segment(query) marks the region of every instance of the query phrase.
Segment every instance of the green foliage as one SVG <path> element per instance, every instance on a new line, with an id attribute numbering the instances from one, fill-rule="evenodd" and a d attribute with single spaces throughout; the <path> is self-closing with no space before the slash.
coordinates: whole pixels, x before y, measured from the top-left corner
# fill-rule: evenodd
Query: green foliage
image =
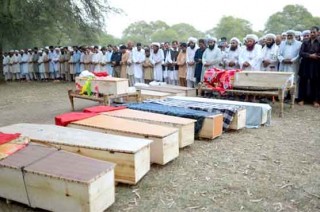
<path id="1" fill-rule="evenodd" d="M 286 5 L 281 12 L 278 12 L 269 17 L 269 18 L 266 23 L 265 28 L 265 32 L 267 33 L 271 32 L 276 34 L 280 34 L 290 29 L 297 30 L 301 31 L 309 28 L 314 25 L 318 25 L 319 23 L 320 18 L 318 17 L 313 17 L 311 13 L 304 7 L 301 5 Z"/>
<path id="2" fill-rule="evenodd" d="M 70 45 L 84 43 L 97 43 L 102 32 L 101 28 L 104 27 L 106 14 L 112 12 L 122 12 L 119 10 L 111 7 L 107 0 L 68 0 L 64 1 L 54 0 L 2 0 L 0 12 L 0 48 L 8 49 L 15 48 L 23 48 L 36 46 L 53 45 Z"/>
<path id="3" fill-rule="evenodd" d="M 222 37 L 227 37 L 227 39 L 231 39 L 233 37 L 237 37 L 240 39 L 253 32 L 251 24 L 249 21 L 240 18 L 236 18 L 231 16 L 223 16 L 217 26 L 210 30 L 205 33 L 209 34 L 218 38 L 218 39 Z"/>

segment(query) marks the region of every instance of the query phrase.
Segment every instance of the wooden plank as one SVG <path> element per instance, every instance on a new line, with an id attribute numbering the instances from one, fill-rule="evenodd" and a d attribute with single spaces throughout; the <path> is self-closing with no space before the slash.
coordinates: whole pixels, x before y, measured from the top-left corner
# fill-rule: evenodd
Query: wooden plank
<path id="1" fill-rule="evenodd" d="M 151 153 L 151 162 L 163 165 L 176 158 L 179 154 L 179 150 L 178 129 L 145 123 L 102 115 L 98 115 L 90 118 L 74 122 L 68 125 L 70 127 L 91 130 L 111 134 L 130 136 L 130 137 L 147 138 L 153 140 L 153 142 L 150 149 Z"/>
<path id="2" fill-rule="evenodd" d="M 114 169 L 114 165 L 106 162 L 85 157 L 75 154 L 67 152 L 61 150 L 53 153 L 39 160 L 24 168 L 24 174 L 25 182 L 31 207 L 36 208 L 40 208 L 52 211 L 103 211 L 113 204 L 115 200 Z"/>
<path id="3" fill-rule="evenodd" d="M 128 109 L 124 109 L 120 111 L 112 111 L 104 113 L 101 113 L 104 115 L 121 118 L 132 120 L 159 125 L 164 126 L 168 126 L 173 127 L 179 129 L 179 147 L 182 148 L 186 146 L 190 145 L 194 143 L 194 126 L 195 120 L 171 116 L 160 114 Z"/>
<path id="4" fill-rule="evenodd" d="M 247 87 L 268 88 L 273 88 L 277 89 L 284 88 L 287 86 L 292 86 L 294 81 L 294 73 L 288 72 L 274 72 L 254 71 L 244 71 L 240 72 L 236 72 L 234 80 L 234 87 Z"/>
<path id="5" fill-rule="evenodd" d="M 97 87 L 98 89 L 98 90 L 100 94 L 109 95 L 116 95 L 128 93 L 129 84 L 128 83 L 128 79 L 121 78 L 107 77 L 98 77 L 100 78 L 96 78 L 92 79 L 91 84 L 91 89 L 94 93 Z M 75 82 L 76 80 L 76 85 L 84 86 L 88 78 L 86 77 L 76 77 Z M 79 90 L 79 87 L 75 89 Z"/>
<path id="6" fill-rule="evenodd" d="M 185 96 L 185 91 L 181 90 L 173 89 L 168 87 L 158 86 L 136 86 L 136 89 L 143 91 L 143 90 L 159 92 L 168 93 L 172 95 L 183 96 Z"/>
<path id="7" fill-rule="evenodd" d="M 117 164 L 115 171 L 115 178 L 117 182 L 132 184 L 136 184 L 150 169 L 150 146 L 151 140 L 119 136 L 95 132 L 50 125 L 36 124 L 18 124 L 0 128 L 0 131 L 9 133 L 10 132 L 18 132 L 29 137 L 33 143 L 34 142 L 52 146 L 57 148 L 76 153 L 93 158 L 110 162 Z"/>
<path id="8" fill-rule="evenodd" d="M 196 95 L 196 90 L 197 90 L 196 88 L 192 88 L 181 86 L 166 84 L 161 84 L 159 85 L 151 85 L 153 86 L 149 85 L 152 87 L 164 87 L 169 88 L 173 90 L 180 91 L 182 91 L 186 94 L 183 96 L 190 96 L 195 97 Z"/>

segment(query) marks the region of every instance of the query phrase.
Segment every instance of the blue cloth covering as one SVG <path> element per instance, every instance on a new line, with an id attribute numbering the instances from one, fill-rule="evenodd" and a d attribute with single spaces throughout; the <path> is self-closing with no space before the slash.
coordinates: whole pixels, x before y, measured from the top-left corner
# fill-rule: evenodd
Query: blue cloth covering
<path id="1" fill-rule="evenodd" d="M 195 127 L 195 135 L 197 136 L 201 129 L 203 125 L 204 119 L 209 116 L 215 115 L 220 113 L 214 113 L 197 110 L 190 109 L 186 108 L 167 106 L 158 104 L 150 103 L 134 103 L 130 104 L 125 105 L 130 109 L 145 111 L 156 113 L 173 116 L 187 118 L 194 119 L 196 120 Z"/>

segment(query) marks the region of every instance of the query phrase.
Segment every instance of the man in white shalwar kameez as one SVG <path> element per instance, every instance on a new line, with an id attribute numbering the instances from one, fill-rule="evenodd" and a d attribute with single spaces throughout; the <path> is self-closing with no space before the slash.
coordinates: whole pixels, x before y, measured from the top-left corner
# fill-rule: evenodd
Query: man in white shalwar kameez
<path id="1" fill-rule="evenodd" d="M 164 54 L 162 49 L 160 49 L 160 43 L 156 42 L 154 42 L 153 44 L 152 42 L 153 50 L 151 54 L 151 59 L 153 63 L 154 67 L 154 80 L 160 82 L 164 81 L 163 80 L 162 61 L 163 63 L 164 58 Z"/>
<path id="2" fill-rule="evenodd" d="M 100 64 L 101 68 L 101 72 L 103 72 L 107 73 L 107 53 L 106 55 L 107 50 L 106 47 L 102 47 L 101 50 L 101 59 Z"/>
<path id="3" fill-rule="evenodd" d="M 187 72 L 186 81 L 187 79 L 187 87 L 191 87 L 192 88 L 194 87 L 195 79 L 194 75 L 195 73 L 195 63 L 194 59 L 195 53 L 198 48 L 197 44 L 196 46 L 197 40 L 197 39 L 193 37 L 190 37 L 188 40 L 188 42 L 189 46 L 187 47 L 186 54 Z"/>
<path id="4" fill-rule="evenodd" d="M 287 33 L 287 38 L 285 42 L 282 42 L 280 46 L 278 60 L 279 58 L 280 64 L 279 71 L 284 72 L 290 72 L 297 73 L 299 65 L 299 53 L 301 46 L 302 42 L 295 40 L 295 31 L 291 30 L 290 29 Z"/>
<path id="5" fill-rule="evenodd" d="M 40 80 L 44 80 L 45 76 L 45 72 L 44 61 L 44 56 L 42 51 L 40 49 L 39 54 L 38 64 L 39 70 L 39 74 Z"/>
<path id="6" fill-rule="evenodd" d="M 111 59 L 113 53 L 112 49 L 112 45 L 109 44 L 107 48 L 106 56 L 107 70 L 108 75 L 113 76 L 113 69 Z"/>
<path id="7" fill-rule="evenodd" d="M 278 63 L 279 47 L 275 44 L 276 35 L 270 33 L 270 34 L 265 35 L 266 42 L 264 47 L 262 49 L 262 54 L 261 52 L 262 60 L 261 67 L 261 71 L 278 71 Z"/>
<path id="8" fill-rule="evenodd" d="M 258 38 L 256 35 L 252 34 L 248 34 L 245 38 L 246 42 L 246 45 L 241 50 L 239 57 L 239 64 L 241 69 L 244 70 L 255 71 L 259 71 L 261 66 L 261 47 L 258 43 L 257 45 Z"/>
<path id="9" fill-rule="evenodd" d="M 30 80 L 29 76 L 28 67 L 29 56 L 27 50 L 23 50 L 19 51 L 21 52 L 20 69 L 20 74 L 21 78 L 26 79 L 28 81 Z"/>
<path id="10" fill-rule="evenodd" d="M 225 55 L 223 58 L 223 63 L 226 70 L 231 70 L 238 69 L 240 68 L 239 63 L 239 56 L 241 49 L 240 45 L 239 47 L 240 41 L 238 38 L 234 37 L 230 39 L 230 47 L 226 50 Z"/>
<path id="11" fill-rule="evenodd" d="M 60 48 L 55 48 L 55 50 L 53 56 L 53 64 L 54 72 L 53 79 L 57 79 L 60 78 L 60 53 L 61 55 L 60 51 Z"/>
<path id="12" fill-rule="evenodd" d="M 28 71 L 30 80 L 33 80 L 34 79 L 34 75 L 33 60 L 33 53 L 32 49 L 28 49 L 28 53 L 29 57 L 28 62 Z"/>
<path id="13" fill-rule="evenodd" d="M 219 67 L 219 63 L 221 63 L 222 59 L 222 53 L 220 49 L 216 44 L 217 40 L 217 39 L 213 37 L 214 38 L 209 37 L 211 38 L 208 38 L 208 47 L 203 54 L 202 58 L 203 68 L 201 75 L 201 82 L 203 82 L 205 71 L 212 68 L 217 68 Z"/>
<path id="14" fill-rule="evenodd" d="M 13 72 L 14 74 L 16 79 L 19 80 L 20 80 L 20 65 L 21 55 L 20 55 L 18 50 L 15 50 L 15 54 L 13 55 L 15 55 L 13 65 Z"/>
<path id="15" fill-rule="evenodd" d="M 8 54 L 7 53 L 6 51 L 3 56 L 3 72 L 5 79 L 5 81 L 11 80 L 11 75 L 9 71 L 9 64 L 10 58 Z"/>
<path id="16" fill-rule="evenodd" d="M 137 48 L 132 50 L 132 66 L 134 73 L 134 79 L 135 83 L 144 83 L 143 70 L 143 69 L 142 65 L 145 60 L 145 53 L 144 49 L 140 48 L 142 47 L 141 43 L 137 43 Z"/>
<path id="17" fill-rule="evenodd" d="M 95 46 L 94 49 L 94 54 L 92 56 L 92 63 L 94 66 L 94 72 L 101 72 L 101 67 L 102 53 L 100 51 L 98 46 Z"/>

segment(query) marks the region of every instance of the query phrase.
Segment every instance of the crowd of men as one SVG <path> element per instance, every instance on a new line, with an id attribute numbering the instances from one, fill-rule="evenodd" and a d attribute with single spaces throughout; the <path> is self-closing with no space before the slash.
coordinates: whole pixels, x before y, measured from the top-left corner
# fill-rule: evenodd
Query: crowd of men
<path id="1" fill-rule="evenodd" d="M 302 32 L 290 30 L 280 35 L 268 34 L 259 39 L 255 34 L 248 34 L 241 43 L 238 38 L 231 38 L 229 43 L 225 37 L 219 39 L 209 36 L 204 39 L 198 39 L 190 37 L 186 43 L 176 41 L 160 43 L 155 42 L 148 46 L 142 46 L 141 42 L 134 45 L 132 41 L 120 46 L 110 45 L 106 47 L 91 46 L 55 47 L 51 46 L 40 49 L 36 48 L 17 51 L 12 50 L 3 54 L 3 68 L 6 81 L 23 80 L 27 81 L 36 80 L 62 80 L 71 81 L 84 70 L 95 72 L 104 72 L 115 77 L 128 78 L 130 86 L 136 83 L 148 83 L 152 81 L 166 82 L 170 84 L 192 87 L 203 81 L 205 71 L 211 68 L 216 68 L 229 70 L 231 69 L 291 72 L 295 73 L 299 96 L 298 103 L 302 106 L 306 100 L 311 100 L 315 107 L 319 107 L 320 99 L 320 35 L 318 26 Z"/>

